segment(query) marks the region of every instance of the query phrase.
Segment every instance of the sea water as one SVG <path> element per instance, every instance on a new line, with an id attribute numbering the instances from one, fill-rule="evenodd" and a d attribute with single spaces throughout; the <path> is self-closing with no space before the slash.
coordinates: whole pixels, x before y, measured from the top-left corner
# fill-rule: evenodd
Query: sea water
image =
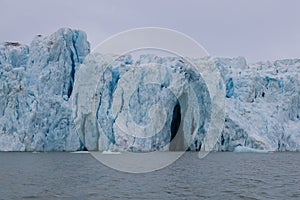
<path id="1" fill-rule="evenodd" d="M 212 153 L 200 160 L 196 152 L 187 152 L 174 163 L 163 169 L 148 173 L 136 174 L 121 172 L 110 168 L 102 164 L 89 154 L 74 154 L 65 152 L 61 153 L 0 153 L 0 199 L 300 199 L 300 153 L 236 153 L 222 152 Z"/>

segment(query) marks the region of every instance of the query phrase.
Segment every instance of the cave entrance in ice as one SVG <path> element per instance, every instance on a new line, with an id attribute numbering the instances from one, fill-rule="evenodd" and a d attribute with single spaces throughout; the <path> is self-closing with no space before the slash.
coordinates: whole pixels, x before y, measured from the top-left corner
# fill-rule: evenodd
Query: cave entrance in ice
<path id="1" fill-rule="evenodd" d="M 178 99 L 178 101 L 174 107 L 173 112 L 171 126 L 171 133 L 170 142 L 169 151 L 183 151 L 185 150 L 184 145 L 184 133 L 182 129 L 182 117 L 183 119 L 182 109 L 186 106 L 181 104 L 186 101 L 182 101 L 187 97 L 184 95 Z"/>

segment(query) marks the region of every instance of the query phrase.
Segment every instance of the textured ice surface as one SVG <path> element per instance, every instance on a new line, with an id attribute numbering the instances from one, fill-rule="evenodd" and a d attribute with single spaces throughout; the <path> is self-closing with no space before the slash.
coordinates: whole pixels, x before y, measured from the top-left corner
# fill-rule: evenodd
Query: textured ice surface
<path id="1" fill-rule="evenodd" d="M 294 59 L 280 60 L 273 62 L 261 62 L 248 66 L 244 58 L 240 57 L 235 59 L 221 58 L 216 58 L 215 62 L 223 75 L 227 87 L 226 91 L 226 112 L 227 114 L 223 133 L 219 140 L 218 150 L 227 150 L 232 151 L 235 147 L 239 145 L 257 149 L 263 149 L 275 151 L 283 151 L 287 150 L 291 151 L 300 150 L 300 59 Z"/>
<path id="2" fill-rule="evenodd" d="M 150 108 L 153 102 L 162 102 L 162 107 L 169 106 L 168 113 L 161 113 L 163 117 L 156 122 L 158 129 L 162 128 L 160 121 L 167 119 L 167 131 L 163 131 L 160 137 L 154 136 L 149 140 L 139 139 L 123 134 L 114 124 L 115 112 L 121 104 L 111 101 L 115 95 L 129 95 L 121 93 L 127 89 L 119 87 L 118 83 L 125 71 L 131 69 L 131 65 L 135 65 L 130 57 L 124 57 L 115 62 L 113 66 L 100 77 L 103 67 L 112 62 L 116 57 L 104 57 L 99 55 L 85 59 L 91 50 L 85 32 L 64 28 L 49 36 L 36 36 L 29 46 L 11 42 L 0 44 L 0 151 L 71 151 L 83 149 L 83 142 L 88 149 L 113 150 L 117 148 L 136 150 L 152 150 L 170 147 L 163 145 L 172 138 L 171 129 L 172 121 L 176 119 L 175 113 L 177 102 L 172 98 L 172 94 L 167 92 L 163 96 L 156 97 L 157 90 L 162 88 L 176 88 L 179 98 L 184 93 L 186 82 L 184 69 L 178 59 L 167 59 L 144 56 L 140 59 L 141 64 L 152 62 L 165 66 L 160 70 L 142 72 L 148 74 L 155 73 L 162 76 L 160 88 L 156 86 L 145 88 L 146 93 L 133 95 L 129 102 L 131 106 L 141 99 L 145 102 L 145 107 L 132 107 L 133 118 L 137 124 L 145 125 L 145 110 L 156 112 L 160 111 L 159 107 Z M 233 58 L 207 58 L 207 61 L 213 61 L 220 71 L 226 86 L 226 110 L 225 127 L 215 149 L 219 151 L 231 151 L 244 147 L 248 148 L 281 151 L 289 150 L 291 151 L 300 150 L 300 59 L 281 60 L 273 62 L 264 62 L 248 65 L 243 57 Z M 197 150 L 202 145 L 205 134 L 196 134 L 192 137 L 186 133 L 194 132 L 182 130 L 183 141 L 188 141 L 192 139 L 190 149 Z M 143 87 L 143 77 L 135 77 L 134 81 L 129 78 L 128 87 L 133 86 Z M 80 84 L 81 91 L 74 91 L 74 84 Z M 204 119 L 199 119 L 195 126 L 200 127 Z M 105 130 L 99 130 L 99 122 L 104 124 Z M 104 63 L 106 65 L 100 65 L 94 62 L 95 59 Z M 194 122 L 189 121 L 186 127 L 191 127 Z M 95 81 L 98 87 L 91 90 L 90 86 L 95 86 Z M 87 103 L 76 106 L 78 101 Z M 186 149 L 186 143 L 178 144 Z M 143 100 L 143 96 L 151 97 Z M 85 65 L 79 65 L 84 61 Z M 83 141 L 79 141 L 79 135 Z"/>
<path id="3" fill-rule="evenodd" d="M 0 150 L 5 151 L 50 151 L 77 150 L 80 146 L 79 138 L 75 133 L 71 124 L 71 106 L 69 99 L 72 92 L 75 72 L 85 57 L 89 52 L 89 44 L 86 39 L 86 34 L 81 31 L 74 31 L 70 29 L 61 29 L 48 37 L 36 36 L 29 47 L 25 45 L 21 45 L 17 43 L 5 43 L 0 46 Z"/>
<path id="4" fill-rule="evenodd" d="M 300 106 L 299 101 L 300 95 L 299 84 L 300 60 L 285 60 L 263 63 L 263 62 L 248 66 L 244 58 L 240 57 L 232 59 L 223 58 L 207 59 L 212 60 L 219 69 L 226 85 L 226 111 L 225 126 L 221 136 L 215 149 L 219 151 L 233 151 L 236 147 L 241 146 L 253 149 L 262 149 L 274 151 L 283 151 L 287 150 L 292 151 L 299 150 L 300 146 L 300 122 L 299 114 Z M 101 81 L 97 75 L 92 77 L 89 82 L 96 82 L 100 80 L 100 88 L 103 91 L 98 91 L 100 96 L 92 107 L 99 105 L 98 109 L 95 113 L 89 112 L 85 113 L 85 116 L 92 117 L 93 125 L 89 124 L 80 128 L 80 130 L 87 130 L 81 134 L 90 134 L 93 132 L 93 148 L 106 149 L 113 149 L 117 147 L 113 144 L 118 144 L 118 148 L 124 149 L 128 148 L 145 149 L 157 148 L 157 146 L 150 146 L 156 143 L 150 139 L 142 142 L 123 134 L 114 126 L 116 118 L 110 115 L 111 107 L 113 103 L 113 95 L 119 91 L 118 86 L 126 84 L 118 82 L 123 73 L 131 68 L 133 64 L 128 57 L 116 63 L 105 73 L 104 77 Z M 169 59 L 156 58 L 158 63 L 162 63 L 170 67 L 175 66 L 181 69 L 179 62 L 175 59 L 171 63 Z M 165 76 L 163 71 L 160 73 L 171 86 L 173 84 L 182 89 L 180 80 L 172 83 L 172 75 Z M 203 142 L 203 138 L 198 138 L 191 142 L 190 150 L 197 150 Z M 142 85 L 142 81 L 131 78 L 125 79 L 128 87 L 135 85 Z M 154 58 L 150 56 L 141 57 L 141 62 L 152 63 Z M 101 132 L 97 126 L 97 120 L 102 124 L 109 123 L 104 126 L 108 129 Z M 141 95 L 141 99 L 145 96 L 158 94 L 153 91 Z M 188 130 L 184 134 L 184 141 L 188 141 Z M 140 115 L 147 113 L 138 108 L 137 113 Z M 168 137 L 160 137 L 159 141 L 167 141 Z M 88 66 L 97 67 L 96 65 L 91 65 L 93 59 L 89 61 Z M 90 140 L 92 137 L 85 135 L 86 140 Z M 112 57 L 110 61 L 102 61 L 106 63 L 112 62 Z M 101 134 L 106 134 L 106 137 L 101 137 Z M 99 55 L 99 59 L 106 60 Z M 78 77 L 85 77 L 80 73 Z M 122 92 L 127 90 L 121 87 Z M 139 116 L 137 119 L 143 118 L 143 116 Z M 98 67 L 98 72 L 102 70 Z M 95 139 L 99 139 L 97 144 Z M 171 107 L 174 107 L 170 101 Z M 84 78 L 80 79 L 85 82 Z M 151 72 L 154 76 L 155 72 Z M 96 115 L 96 119 L 92 116 Z"/>
<path id="5" fill-rule="evenodd" d="M 156 56 L 146 55 L 142 55 L 138 60 L 133 61 L 130 55 L 121 57 L 114 61 L 112 57 L 95 54 L 87 58 L 76 76 L 75 83 L 73 111 L 78 131 L 84 143 L 89 150 L 120 150 L 141 151 L 164 150 L 183 150 L 187 149 L 194 150 L 199 150 L 202 146 L 211 116 L 211 102 L 207 87 L 204 81 L 201 77 L 193 68 L 177 58 L 169 57 L 161 58 Z M 95 88 L 95 83 L 98 83 L 97 88 Z"/>

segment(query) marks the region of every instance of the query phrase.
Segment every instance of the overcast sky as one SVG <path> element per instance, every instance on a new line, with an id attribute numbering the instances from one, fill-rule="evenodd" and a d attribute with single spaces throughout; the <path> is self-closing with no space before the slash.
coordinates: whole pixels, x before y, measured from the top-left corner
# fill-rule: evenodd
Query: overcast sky
<path id="1" fill-rule="evenodd" d="M 133 28 L 148 26 L 163 27 L 177 30 L 190 36 L 203 45 L 210 55 L 215 56 L 229 57 L 244 56 L 251 62 L 262 60 L 272 60 L 284 58 L 300 58 L 300 1 L 296 0 L 208 0 L 204 1 L 198 0 L 193 1 L 189 0 L 110 0 L 103 1 L 99 0 L 7 0 L 0 0 L 0 42 L 13 41 L 29 44 L 35 35 L 40 34 L 47 35 L 52 33 L 61 27 L 69 27 L 84 30 L 87 34 L 92 47 L 94 47 L 108 37 L 122 31 Z"/>

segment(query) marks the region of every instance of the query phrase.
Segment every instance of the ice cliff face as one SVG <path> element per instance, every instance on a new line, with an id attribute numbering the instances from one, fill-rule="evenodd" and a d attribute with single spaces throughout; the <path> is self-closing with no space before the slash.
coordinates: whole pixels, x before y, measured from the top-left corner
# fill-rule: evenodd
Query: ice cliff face
<path id="1" fill-rule="evenodd" d="M 86 39 L 86 34 L 81 31 L 74 31 L 70 29 L 61 29 L 48 37 L 36 36 L 29 47 L 25 45 L 21 45 L 17 43 L 5 43 L 0 46 L 0 150 L 9 151 L 49 151 L 76 150 L 80 148 L 80 142 L 78 137 L 74 132 L 70 117 L 71 112 L 69 99 L 73 89 L 75 72 L 78 67 L 90 50 L 89 44 Z"/>
<path id="2" fill-rule="evenodd" d="M 220 71 L 226 87 L 226 108 L 225 127 L 219 139 L 215 149 L 219 151 L 233 151 L 241 146 L 254 149 L 261 149 L 273 151 L 295 151 L 300 149 L 300 72 L 300 60 L 283 60 L 265 63 L 261 62 L 249 66 L 244 58 L 240 57 L 232 59 L 222 58 L 209 59 L 205 61 L 212 61 Z M 79 125 L 78 129 L 82 136 L 87 142 L 89 148 L 102 150 L 111 149 L 132 149 L 134 150 L 161 149 L 155 141 L 170 142 L 170 135 L 163 137 L 149 139 L 144 141 L 124 134 L 116 124 L 118 116 L 112 113 L 114 101 L 113 97 L 120 91 L 127 94 L 125 86 L 144 85 L 140 79 L 132 77 L 127 79 L 125 84 L 120 82 L 124 73 L 142 63 L 162 63 L 170 68 L 174 68 L 186 73 L 185 67 L 179 59 L 169 58 L 161 58 L 150 56 L 144 56 L 134 63 L 129 56 L 114 62 L 101 79 L 96 74 L 88 80 L 92 86 L 99 81 L 98 90 L 94 95 L 84 93 L 84 96 L 96 97 L 97 100 L 92 107 L 88 98 L 84 104 L 90 109 L 81 107 L 77 108 L 78 115 L 78 121 L 89 122 Z M 104 71 L 100 68 L 108 65 L 113 61 L 113 57 L 109 59 L 99 55 L 89 60 L 82 66 L 98 73 Z M 199 150 L 204 141 L 205 134 L 199 134 L 190 144 L 190 148 L 186 147 L 189 131 L 183 131 L 183 143 L 184 149 Z M 183 88 L 179 79 L 175 81 L 170 72 L 165 76 L 166 72 L 158 72 L 163 77 L 160 84 L 169 87 Z M 155 91 L 152 87 L 152 91 L 141 94 L 137 102 L 147 101 L 143 97 L 150 99 L 149 94 L 159 96 L 160 91 Z M 85 79 L 87 70 L 83 69 L 78 75 L 78 84 L 87 83 Z M 147 113 L 147 109 L 143 111 L 138 106 L 129 109 L 139 109 L 135 113 L 141 115 Z M 170 95 L 165 94 L 164 98 L 168 99 L 172 108 L 175 108 L 176 102 L 172 102 Z M 155 71 L 145 72 L 143 78 L 150 74 L 155 77 Z M 97 124 L 105 124 L 105 131 L 101 130 Z M 103 65 L 95 65 L 95 60 Z M 75 91 L 78 96 L 83 92 Z M 93 112 L 90 108 L 97 107 Z M 139 115 L 138 119 L 145 117 Z M 209 103 L 209 98 L 204 101 Z M 123 101 L 119 105 L 125 105 Z M 132 126 L 130 131 L 135 130 Z M 187 120 L 192 121 L 193 117 Z"/>
<path id="3" fill-rule="evenodd" d="M 261 62 L 248 66 L 244 58 L 239 57 L 234 59 L 215 58 L 215 62 L 222 74 L 226 83 L 226 117 L 225 128 L 217 146 L 217 150 L 226 150 L 231 151 L 237 146 L 244 146 L 257 149 L 263 149 L 275 151 L 295 151 L 300 149 L 300 59 L 294 59 L 280 60 L 273 62 Z"/>
<path id="4" fill-rule="evenodd" d="M 166 57 L 162 58 L 155 56 L 145 55 L 134 61 L 130 55 L 124 56 L 117 58 L 95 54 L 87 58 L 76 75 L 73 107 L 77 129 L 87 148 L 91 150 L 106 150 L 110 149 L 134 151 L 175 150 L 200 150 L 203 146 L 204 140 L 207 133 L 207 127 L 211 117 L 211 101 L 206 84 L 199 74 L 183 60 L 172 57 Z M 97 88 L 95 88 L 95 83 L 98 83 Z M 85 81 L 88 76 L 89 80 Z"/>
<path id="5" fill-rule="evenodd" d="M 196 122 L 186 121 L 184 126 L 197 131 L 187 131 L 178 125 L 179 118 L 185 115 L 184 111 L 179 113 L 178 98 L 181 103 L 181 110 L 188 109 L 187 99 L 191 98 L 192 93 L 187 92 L 186 84 L 194 84 L 201 92 L 205 91 L 205 85 L 191 72 L 187 72 L 181 60 L 174 58 L 161 58 L 150 56 L 144 56 L 134 62 L 130 56 L 120 58 L 112 63 L 115 57 L 104 57 L 99 55 L 85 59 L 91 50 L 84 32 L 67 29 L 61 29 L 48 37 L 36 36 L 30 46 L 23 45 L 16 43 L 4 43 L 0 45 L 0 151 L 70 151 L 83 149 L 83 142 L 89 150 L 123 149 L 138 151 L 176 149 L 176 146 L 187 148 L 187 141 L 194 140 L 189 143 L 191 150 L 199 150 L 203 144 L 206 132 L 205 121 L 209 119 L 209 110 L 210 100 L 204 93 L 198 94 L 197 100 L 207 104 L 199 110 L 207 115 L 203 118 L 197 118 Z M 300 150 L 300 59 L 265 62 L 248 65 L 243 57 L 233 59 L 219 58 L 203 60 L 214 63 L 220 71 L 226 87 L 226 113 L 224 129 L 215 148 L 219 151 L 232 151 L 241 145 L 249 148 L 279 151 L 292 150 Z M 145 112 L 156 114 L 165 108 L 169 112 L 161 113 L 163 117 L 156 122 L 158 130 L 163 131 L 160 137 L 154 135 L 148 139 L 140 139 L 124 134 L 124 129 L 119 129 L 115 125 L 120 104 L 115 104 L 112 99 L 123 99 L 128 94 L 125 87 L 120 87 L 120 81 L 127 81 L 133 87 L 140 88 L 142 92 L 132 93 L 128 103 L 132 106 L 130 113 L 137 124 L 145 125 Z M 133 66 L 145 63 L 151 63 L 155 65 L 164 66 L 159 70 L 141 71 L 144 76 L 121 77 Z M 147 77 L 158 77 L 162 77 L 159 83 L 142 88 Z M 172 139 L 174 130 L 179 130 L 180 142 L 173 146 L 164 144 Z M 110 68 L 100 77 L 103 67 L 111 63 Z M 137 102 L 144 102 L 143 107 L 136 107 Z M 137 134 L 152 133 L 150 128 L 147 132 L 137 132 Z M 89 88 L 96 83 L 97 87 L 94 91 Z M 160 101 L 159 107 L 150 107 Z M 164 90 L 163 96 L 155 95 Z M 195 119 L 190 111 L 190 119 Z M 186 80 L 186 75 L 193 78 Z M 160 122 L 167 122 L 164 127 Z M 76 86 L 80 85 L 80 92 Z M 171 75 L 175 71 L 177 75 Z M 171 88 L 172 92 L 167 91 Z"/>

